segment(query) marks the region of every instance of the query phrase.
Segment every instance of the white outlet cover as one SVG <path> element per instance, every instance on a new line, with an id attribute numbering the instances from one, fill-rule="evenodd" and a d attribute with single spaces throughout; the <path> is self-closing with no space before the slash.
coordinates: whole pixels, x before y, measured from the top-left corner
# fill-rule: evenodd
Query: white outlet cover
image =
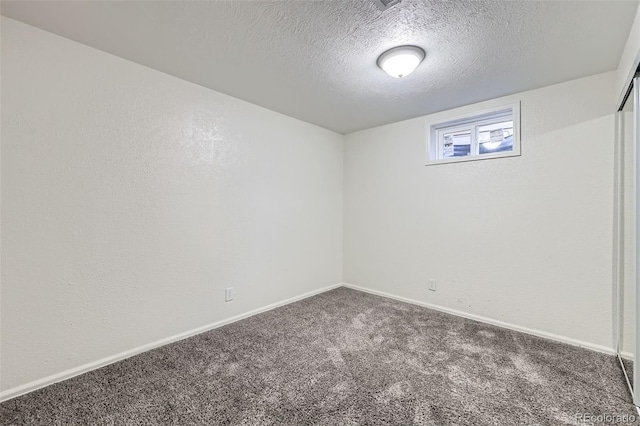
<path id="1" fill-rule="evenodd" d="M 235 291 L 233 287 L 230 287 L 225 289 L 225 301 L 231 301 L 233 300 L 235 295 Z"/>

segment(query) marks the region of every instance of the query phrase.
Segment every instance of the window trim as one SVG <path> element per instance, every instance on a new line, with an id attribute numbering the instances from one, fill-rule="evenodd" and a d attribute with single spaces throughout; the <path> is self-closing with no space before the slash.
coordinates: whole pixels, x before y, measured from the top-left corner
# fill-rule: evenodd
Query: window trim
<path id="1" fill-rule="evenodd" d="M 520 121 L 520 100 L 513 103 L 471 111 L 463 115 L 450 113 L 438 114 L 440 119 L 427 122 L 426 127 L 427 132 L 425 165 L 443 164 L 501 158 L 521 156 Z M 440 141 L 440 137 L 445 131 L 449 132 L 467 129 L 471 129 L 472 139 L 471 153 L 479 146 L 476 133 L 477 126 L 491 122 L 498 118 L 501 111 L 506 116 L 511 115 L 513 122 L 513 150 L 486 154 L 479 154 L 457 157 L 441 158 L 442 148 Z"/>

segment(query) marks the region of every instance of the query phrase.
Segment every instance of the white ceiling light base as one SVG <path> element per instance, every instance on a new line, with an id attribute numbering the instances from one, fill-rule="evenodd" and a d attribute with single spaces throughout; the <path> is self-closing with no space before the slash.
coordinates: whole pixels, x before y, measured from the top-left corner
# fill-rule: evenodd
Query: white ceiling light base
<path id="1" fill-rule="evenodd" d="M 372 0 L 375 5 L 381 10 L 384 11 L 396 5 L 402 1 L 403 0 Z"/>
<path id="2" fill-rule="evenodd" d="M 415 46 L 399 46 L 386 51 L 378 59 L 377 63 L 379 67 L 392 77 L 399 78 L 405 77 L 414 71 L 417 67 L 425 58 L 425 51 L 419 47 Z"/>

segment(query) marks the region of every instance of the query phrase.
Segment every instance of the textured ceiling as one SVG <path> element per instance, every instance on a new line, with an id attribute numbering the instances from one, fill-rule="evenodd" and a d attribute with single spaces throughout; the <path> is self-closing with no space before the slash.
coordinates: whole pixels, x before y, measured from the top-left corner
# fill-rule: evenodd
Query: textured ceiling
<path id="1" fill-rule="evenodd" d="M 637 6 L 636 1 L 447 1 L 405 0 L 383 13 L 370 0 L 281 1 L 208 1 L 207 2 L 123 1 L 92 2 L 88 1 L 3 1 L 1 14 L 181 78 L 327 128 L 344 133 L 418 116 L 504 95 L 615 69 L 621 55 Z M 412 75 L 400 80 L 389 77 L 376 67 L 376 59 L 385 49 L 402 44 L 416 44 L 428 52 L 425 61 Z"/>

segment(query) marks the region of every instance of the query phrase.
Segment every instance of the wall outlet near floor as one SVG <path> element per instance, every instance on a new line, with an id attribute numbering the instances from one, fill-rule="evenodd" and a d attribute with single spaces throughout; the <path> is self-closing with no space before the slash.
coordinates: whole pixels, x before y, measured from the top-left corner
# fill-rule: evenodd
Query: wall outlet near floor
<path id="1" fill-rule="evenodd" d="M 229 287 L 225 289 L 225 302 L 228 302 L 233 300 L 235 296 L 235 292 L 234 287 Z"/>
<path id="2" fill-rule="evenodd" d="M 429 279 L 428 282 L 428 289 L 431 291 L 436 291 L 437 289 L 436 280 L 434 279 Z"/>

